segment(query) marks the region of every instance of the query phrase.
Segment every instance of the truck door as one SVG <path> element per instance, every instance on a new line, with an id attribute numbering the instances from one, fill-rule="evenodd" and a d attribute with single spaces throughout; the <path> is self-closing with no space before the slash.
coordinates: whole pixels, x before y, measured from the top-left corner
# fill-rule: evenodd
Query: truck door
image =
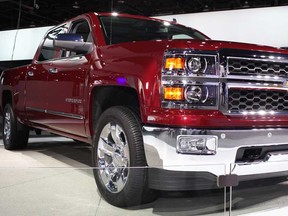
<path id="1" fill-rule="evenodd" d="M 54 60 L 55 59 L 59 58 L 60 52 L 53 48 L 53 40 L 59 33 L 63 33 L 68 30 L 64 25 L 53 29 L 47 33 L 46 38 L 45 36 L 44 41 L 39 50 L 39 53 L 37 59 L 34 59 L 32 65 L 28 69 L 26 77 L 26 101 L 25 103 L 27 119 L 34 123 L 41 124 L 45 124 L 46 119 L 47 97 L 48 93 L 47 89 L 48 85 L 47 85 L 49 69 L 51 68 Z"/>
<path id="2" fill-rule="evenodd" d="M 85 85 L 89 71 L 90 66 L 89 61 L 92 55 L 85 53 L 79 53 L 68 51 L 64 51 L 60 59 L 53 61 L 53 64 L 49 70 L 47 90 L 48 91 L 47 100 L 47 105 L 48 123 L 49 127 L 55 129 L 68 133 L 74 134 L 82 137 L 86 137 L 84 124 L 85 118 L 85 109 L 84 104 L 89 102 L 85 100 L 85 89 L 89 88 Z M 82 35 L 84 41 L 92 42 L 91 31 L 88 22 L 83 19 L 73 23 L 69 33 L 73 33 Z"/>

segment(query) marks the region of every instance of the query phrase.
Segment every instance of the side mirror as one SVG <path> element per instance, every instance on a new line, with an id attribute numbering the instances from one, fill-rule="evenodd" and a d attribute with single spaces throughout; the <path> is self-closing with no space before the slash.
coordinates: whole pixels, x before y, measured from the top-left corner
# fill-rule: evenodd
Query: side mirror
<path id="1" fill-rule="evenodd" d="M 83 38 L 81 35 L 77 34 L 58 34 L 56 38 L 53 40 L 53 44 L 55 48 L 64 49 L 70 51 L 81 52 L 86 53 L 92 50 L 92 42 L 84 42 Z"/>

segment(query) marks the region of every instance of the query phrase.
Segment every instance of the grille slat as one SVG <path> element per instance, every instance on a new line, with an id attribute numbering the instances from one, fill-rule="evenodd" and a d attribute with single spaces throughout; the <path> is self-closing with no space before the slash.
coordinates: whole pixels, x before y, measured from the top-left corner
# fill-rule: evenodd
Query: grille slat
<path id="1" fill-rule="evenodd" d="M 288 93 L 284 91 L 269 90 L 257 89 L 259 90 L 249 89 L 229 89 L 228 95 L 228 110 L 232 113 L 240 113 L 253 111 L 257 112 L 262 111 L 288 112 Z"/>
<path id="2" fill-rule="evenodd" d="M 257 59 L 235 58 L 228 57 L 228 73 L 232 75 L 253 75 L 276 76 L 288 78 L 288 63 L 286 62 L 276 62 L 269 60 L 264 61 L 262 60 Z"/>

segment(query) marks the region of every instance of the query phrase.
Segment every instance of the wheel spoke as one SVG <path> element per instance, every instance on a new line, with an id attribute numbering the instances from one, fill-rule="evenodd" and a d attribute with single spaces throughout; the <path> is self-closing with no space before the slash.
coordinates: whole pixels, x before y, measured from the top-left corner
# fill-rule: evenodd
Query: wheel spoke
<path id="1" fill-rule="evenodd" d="M 99 141 L 99 145 L 98 150 L 102 153 L 108 155 L 112 157 L 113 155 L 114 150 L 113 145 L 114 144 L 112 144 L 106 139 L 101 137 Z"/>
<path id="2" fill-rule="evenodd" d="M 128 159 L 124 156 L 126 155 L 120 154 L 116 152 L 115 154 L 114 152 L 113 159 L 113 164 L 116 165 L 114 166 L 119 168 L 126 167 L 128 166 Z"/>
<path id="3" fill-rule="evenodd" d="M 129 155 L 129 149 L 127 152 L 128 147 L 126 142 L 126 138 L 124 133 L 122 129 L 119 125 L 112 125 L 112 123 L 110 127 L 111 131 L 111 135 L 115 144 L 115 151 L 113 156 L 113 160 L 116 167 L 126 167 L 127 165 L 127 155 Z"/>
<path id="4" fill-rule="evenodd" d="M 127 168 L 123 169 L 124 168 L 116 168 L 113 173 L 112 171 L 109 176 L 105 175 L 105 177 L 107 180 L 106 184 L 105 184 L 110 191 L 117 192 L 124 187 L 127 180 L 127 175 L 128 173 Z"/>
<path id="5" fill-rule="evenodd" d="M 118 173 L 117 180 L 116 178 L 117 183 L 116 183 L 118 187 L 118 188 L 122 188 L 124 187 L 127 180 L 127 175 L 123 175 L 126 173 L 126 174 L 128 173 L 127 170 L 124 172 L 125 169 L 127 169 L 127 168 L 123 169 L 123 168 L 120 169 L 119 167 Z"/>
<path id="6" fill-rule="evenodd" d="M 118 192 L 118 188 L 116 184 L 114 184 L 114 182 L 110 180 L 106 185 L 107 189 L 110 191 L 116 193 L 114 192 Z"/>
<path id="7" fill-rule="evenodd" d="M 7 141 L 9 141 L 11 132 L 11 117 L 10 113 L 5 113 L 4 129 L 4 139 Z"/>
<path id="8" fill-rule="evenodd" d="M 106 185 L 108 184 L 110 180 L 107 170 L 107 168 L 103 168 L 105 169 L 101 169 L 99 170 L 101 178 L 105 186 Z"/>
<path id="9" fill-rule="evenodd" d="M 104 126 L 101 132 L 99 141 L 98 142 L 98 161 L 99 167 L 104 168 L 100 170 L 100 176 L 103 183 L 109 191 L 113 193 L 117 193 L 121 191 L 125 186 L 129 174 L 128 170 L 129 162 L 129 149 L 125 133 L 121 126 L 112 122 L 110 122 Z"/>
<path id="10" fill-rule="evenodd" d="M 116 145 L 117 146 L 121 146 L 123 145 L 121 140 L 120 138 L 120 134 L 123 133 L 122 129 L 118 126 L 120 125 L 115 124 L 117 125 L 112 125 L 111 123 L 110 129 L 111 135 L 113 140 Z"/>

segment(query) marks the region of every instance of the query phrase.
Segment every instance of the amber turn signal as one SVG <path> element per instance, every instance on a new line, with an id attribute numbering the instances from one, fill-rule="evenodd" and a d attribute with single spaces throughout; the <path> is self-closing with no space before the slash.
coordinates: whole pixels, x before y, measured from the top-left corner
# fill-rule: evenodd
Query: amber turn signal
<path id="1" fill-rule="evenodd" d="M 185 63 L 185 58 L 175 57 L 177 58 L 166 58 L 165 63 L 165 69 L 171 70 L 176 69 L 184 69 Z"/>
<path id="2" fill-rule="evenodd" d="M 164 99 L 167 100 L 183 100 L 184 98 L 184 89 L 180 87 L 164 87 Z"/>

